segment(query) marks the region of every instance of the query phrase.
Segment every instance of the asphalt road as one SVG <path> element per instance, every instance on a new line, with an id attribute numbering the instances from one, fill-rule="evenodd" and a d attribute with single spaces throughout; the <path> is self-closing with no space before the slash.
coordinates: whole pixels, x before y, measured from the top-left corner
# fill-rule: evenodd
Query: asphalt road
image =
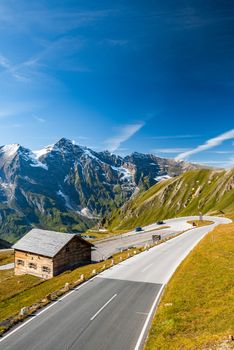
<path id="1" fill-rule="evenodd" d="M 174 236 L 180 233 L 189 229 L 193 229 L 192 225 L 187 223 L 187 221 L 191 221 L 199 218 L 198 217 L 190 216 L 188 217 L 180 218 L 164 220 L 164 225 L 159 225 L 156 223 L 143 227 L 143 231 L 140 232 L 130 231 L 126 233 L 97 241 L 94 243 L 98 251 L 93 252 L 92 257 L 92 261 L 99 261 L 109 257 L 113 254 L 119 252 L 120 249 L 126 249 L 132 246 L 143 246 L 147 244 L 152 243 L 152 235 L 156 234 L 161 236 L 163 238 Z M 212 220 L 212 218 L 208 216 L 204 216 L 204 220 Z M 164 230 L 160 228 L 166 226 L 170 226 Z"/>
<path id="2" fill-rule="evenodd" d="M 8 263 L 10 264 L 0 265 L 0 270 L 6 270 L 14 268 L 14 263 Z"/>
<path id="3" fill-rule="evenodd" d="M 139 349 L 144 339 L 151 316 L 162 288 L 166 284 L 177 267 L 184 258 L 206 233 L 219 223 L 228 223 L 228 219 L 216 218 L 215 224 L 187 231 L 183 234 L 115 266 L 77 288 L 23 323 L 22 325 L 10 332 L 0 340 L 0 350 L 79 350 L 135 350 Z"/>

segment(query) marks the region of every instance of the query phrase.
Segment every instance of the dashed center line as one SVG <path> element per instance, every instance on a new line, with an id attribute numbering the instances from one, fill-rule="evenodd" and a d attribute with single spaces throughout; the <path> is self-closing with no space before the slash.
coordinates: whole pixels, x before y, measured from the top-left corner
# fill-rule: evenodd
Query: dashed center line
<path id="1" fill-rule="evenodd" d="M 100 308 L 90 320 L 93 321 L 104 308 L 118 295 L 116 294 L 114 295 Z"/>

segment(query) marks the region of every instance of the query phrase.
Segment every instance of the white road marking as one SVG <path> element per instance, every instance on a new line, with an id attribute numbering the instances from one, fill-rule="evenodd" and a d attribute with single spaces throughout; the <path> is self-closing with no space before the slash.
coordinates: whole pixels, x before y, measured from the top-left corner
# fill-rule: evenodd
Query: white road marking
<path id="1" fill-rule="evenodd" d="M 164 287 L 164 285 L 162 285 L 157 295 L 149 312 L 141 332 L 135 347 L 134 350 L 139 350 L 141 346 L 142 341 L 146 331 L 148 325 L 151 319 L 151 317 L 155 309 L 156 305 L 159 300 Z"/>
<path id="2" fill-rule="evenodd" d="M 93 315 L 91 319 L 90 319 L 91 321 L 95 319 L 102 310 L 117 296 L 117 294 L 116 294 L 112 296 L 100 309 L 96 312 L 94 316 Z"/>
<path id="3" fill-rule="evenodd" d="M 150 264 L 143 269 L 142 268 L 142 272 L 144 272 L 150 268 L 153 264 L 152 262 L 151 264 Z"/>
<path id="4" fill-rule="evenodd" d="M 0 339 L 0 343 L 13 334 L 22 328 L 30 322 L 34 320 L 43 313 L 55 305 L 60 301 L 64 299 L 76 291 L 83 287 L 94 279 L 98 277 L 96 276 L 95 276 L 83 283 L 79 286 L 69 292 L 62 297 L 55 301 L 51 303 L 46 307 L 42 309 L 39 313 L 36 313 L 35 317 L 29 319 L 19 326 L 17 326 L 17 328 L 11 331 L 1 338 Z"/>
<path id="5" fill-rule="evenodd" d="M 46 307 L 41 311 L 35 315 L 35 317 L 29 319 L 19 326 L 1 338 L 0 339 L 0 343 L 26 325 L 30 322 L 36 319 L 38 316 L 54 306 L 60 301 L 66 298 L 73 293 L 83 287 L 88 283 L 97 278 L 100 277 L 100 273 L 99 275 L 93 277 L 89 280 L 83 283 L 79 286 L 73 290 L 69 292 L 55 302 L 52 303 Z M 139 350 L 141 342 L 145 332 L 155 306 L 159 299 L 163 289 L 163 284 L 158 295 L 155 300 L 146 321 L 134 350 Z M 161 244 L 138 255 L 135 255 L 127 260 L 129 262 L 145 254 L 150 254 L 154 251 L 161 248 Z M 217 218 L 209 216 L 205 216 L 204 219 L 213 221 L 215 224 L 207 226 L 210 229 L 205 234 L 211 231 L 218 223 L 213 220 Z M 224 219 L 219 218 L 219 224 L 225 224 L 233 222 L 229 219 L 223 218 Z M 162 244 L 175 244 L 176 240 L 181 236 L 178 236 L 169 241 Z M 176 220 L 195 220 L 195 217 L 185 217 Z M 196 242 L 193 247 L 188 250 L 184 255 L 182 259 L 189 253 L 198 242 Z M 111 268 L 109 270 L 115 269 L 119 265 L 115 265 Z M 172 272 L 166 278 L 167 281 L 171 276 Z M 107 270 L 103 272 L 104 276 L 108 271 L 108 268 Z M 194 231 L 200 229 L 198 228 L 194 228 Z M 204 235 L 198 240 L 200 241 Z M 176 267 L 179 265 L 177 263 Z"/>

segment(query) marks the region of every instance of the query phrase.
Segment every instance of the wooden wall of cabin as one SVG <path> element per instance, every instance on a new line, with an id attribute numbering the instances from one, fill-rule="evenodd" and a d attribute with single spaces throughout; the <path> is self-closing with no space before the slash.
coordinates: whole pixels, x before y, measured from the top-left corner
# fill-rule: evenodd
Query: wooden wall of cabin
<path id="1" fill-rule="evenodd" d="M 54 262 L 53 266 L 54 270 L 54 275 L 56 275 L 66 270 L 74 268 L 83 265 L 87 264 L 91 262 L 91 246 L 86 243 L 81 241 L 78 237 L 74 237 L 54 258 Z"/>

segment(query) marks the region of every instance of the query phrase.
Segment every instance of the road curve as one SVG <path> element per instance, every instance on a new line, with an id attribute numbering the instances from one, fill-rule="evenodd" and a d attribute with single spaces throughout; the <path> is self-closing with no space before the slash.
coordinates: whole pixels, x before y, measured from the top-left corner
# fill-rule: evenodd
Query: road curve
<path id="1" fill-rule="evenodd" d="M 88 350 L 136 350 L 140 349 L 145 337 L 150 320 L 161 291 L 183 259 L 204 236 L 217 225 L 221 223 L 230 223 L 228 219 L 211 217 L 215 224 L 191 230 L 181 235 L 125 261 L 104 272 L 66 295 L 23 323 L 22 325 L 10 332 L 0 340 L 0 350 L 73 350 L 77 349 Z"/>
<path id="2" fill-rule="evenodd" d="M 121 235 L 116 235 L 109 238 L 99 240 L 94 243 L 97 249 L 92 255 L 92 261 L 99 261 L 109 257 L 113 254 L 119 252 L 120 249 L 126 249 L 132 246 L 142 246 L 152 243 L 152 235 L 156 234 L 161 236 L 163 238 L 172 237 L 184 231 L 195 228 L 187 222 L 190 221 L 199 220 L 199 217 L 191 216 L 186 217 L 182 217 L 173 219 L 164 220 L 164 225 L 159 225 L 155 223 L 143 227 L 141 232 L 130 231 Z M 209 220 L 213 221 L 215 218 L 208 216 L 204 216 L 203 220 Z M 167 228 L 163 229 L 164 226 L 167 226 Z"/>

